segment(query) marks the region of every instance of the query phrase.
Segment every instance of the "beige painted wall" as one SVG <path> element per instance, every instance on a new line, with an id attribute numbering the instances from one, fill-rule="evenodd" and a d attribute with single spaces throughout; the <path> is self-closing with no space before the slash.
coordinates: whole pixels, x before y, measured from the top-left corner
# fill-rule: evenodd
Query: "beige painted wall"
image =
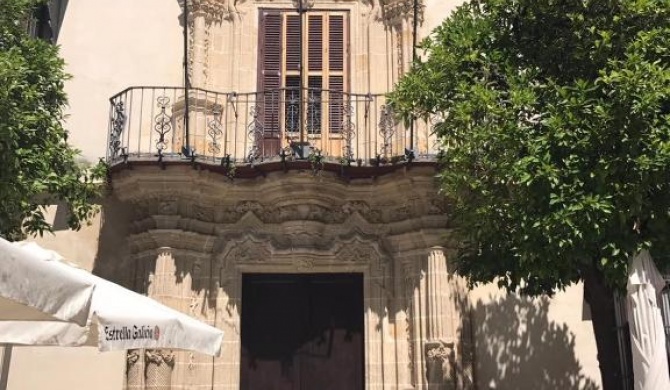
<path id="1" fill-rule="evenodd" d="M 427 11 L 424 16 L 424 24 L 421 26 L 420 35 L 425 36 L 431 32 L 435 28 L 439 26 L 451 13 L 456 7 L 464 2 L 463 0 L 424 0 Z"/>
<path id="2" fill-rule="evenodd" d="M 131 85 L 169 85 L 178 86 L 182 84 L 182 31 L 179 19 L 181 11 L 177 0 L 69 0 L 58 40 L 68 73 L 74 77 L 65 84 L 70 104 L 66 126 L 70 133 L 69 141 L 81 151 L 85 160 L 94 162 L 105 155 L 109 113 L 108 99 L 114 94 Z M 76 390 L 81 389 L 118 390 L 122 388 L 125 357 L 124 352 L 100 353 L 94 348 L 43 348 L 14 347 L 12 356 L 8 381 L 8 390 L 48 389 L 53 390 Z M 55 250 L 83 268 L 92 270 L 97 254 L 101 215 L 79 232 L 60 230 L 56 234 L 34 239 L 45 247 Z M 51 217 L 56 219 L 55 209 L 51 209 Z"/>
<path id="3" fill-rule="evenodd" d="M 106 154 L 107 125 L 109 121 L 109 98 L 129 86 L 150 85 L 182 86 L 182 61 L 183 47 L 182 30 L 179 21 L 181 11 L 177 0 L 69 0 L 58 42 L 61 47 L 61 55 L 67 63 L 66 71 L 74 76 L 65 84 L 70 103 L 69 116 L 66 126 L 70 132 L 70 142 L 82 150 L 84 159 L 95 162 Z"/>
<path id="4" fill-rule="evenodd" d="M 17 347 L 12 348 L 7 390 L 30 390 L 34 389 L 67 390 L 92 389 L 107 390 L 121 390 L 123 383 L 123 376 L 125 361 L 125 351 L 101 353 L 94 347 L 71 348 L 49 347 Z M 82 268 L 91 271 L 97 256 L 100 229 L 103 219 L 102 214 L 98 214 L 89 224 L 77 232 L 61 228 L 63 223 L 55 205 L 47 210 L 47 220 L 56 225 L 57 231 L 55 235 L 47 233 L 43 236 L 29 239 L 46 248 L 57 251 L 68 261 L 77 264 Z"/>
<path id="5" fill-rule="evenodd" d="M 473 335 L 475 346 L 475 374 L 478 390 L 497 389 L 532 389 L 593 390 L 600 389 L 600 375 L 597 358 L 597 353 L 588 304 L 583 299 L 583 284 L 574 285 L 550 298 L 546 297 L 530 298 L 505 293 L 494 284 L 487 284 L 471 291 Z"/>

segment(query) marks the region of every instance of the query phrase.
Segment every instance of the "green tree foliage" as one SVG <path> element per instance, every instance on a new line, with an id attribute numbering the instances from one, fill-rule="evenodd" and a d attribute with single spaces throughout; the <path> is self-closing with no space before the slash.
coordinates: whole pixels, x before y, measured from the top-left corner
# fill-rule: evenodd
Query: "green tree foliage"
<path id="1" fill-rule="evenodd" d="M 391 95 L 392 104 L 406 120 L 439 114 L 444 118 L 435 128 L 443 147 L 441 177 L 443 193 L 454 202 L 454 218 L 462 245 L 457 268 L 474 283 L 496 280 L 503 288 L 528 294 L 551 293 L 577 281 L 585 281 L 586 295 L 590 300 L 597 337 L 612 336 L 611 310 L 598 314 L 599 302 L 611 304 L 612 289 L 625 284 L 629 257 L 642 248 L 649 248 L 661 269 L 670 264 L 670 0 L 476 0 L 459 7 L 422 45 L 426 52 L 423 60 L 417 62 Z M 616 346 L 616 338 L 597 342 L 603 370 L 604 341 Z M 603 371 L 605 389 L 616 388 L 612 381 Z M 604 328 L 597 327 L 602 316 L 608 322 Z"/>
<path id="2" fill-rule="evenodd" d="M 44 206 L 58 202 L 67 206 L 69 211 L 68 225 L 77 230 L 84 221 L 94 215 L 98 208 L 91 202 L 100 194 L 100 179 L 105 178 L 105 167 L 101 164 L 89 169 L 76 162 L 78 152 L 67 145 L 67 132 L 62 126 L 66 98 L 63 88 L 67 76 L 63 70 L 63 62 L 58 55 L 58 48 L 50 43 L 30 37 L 27 33 L 26 24 L 39 1 L 31 0 L 2 0 L 0 4 L 0 235 L 10 239 L 20 238 L 25 234 L 39 234 L 52 228 L 44 218 Z"/>

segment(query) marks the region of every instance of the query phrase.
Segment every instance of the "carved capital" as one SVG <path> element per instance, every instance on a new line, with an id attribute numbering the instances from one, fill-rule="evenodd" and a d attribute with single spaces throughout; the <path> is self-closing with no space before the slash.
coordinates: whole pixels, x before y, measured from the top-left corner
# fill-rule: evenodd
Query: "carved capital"
<path id="1" fill-rule="evenodd" d="M 127 366 L 129 367 L 135 365 L 139 360 L 140 355 L 139 350 L 128 350 L 127 353 Z"/>
<path id="2" fill-rule="evenodd" d="M 161 350 L 145 350 L 145 359 L 147 363 L 159 365 L 165 364 L 171 367 L 174 365 L 175 359 L 175 355 L 170 350 L 169 352 Z"/>

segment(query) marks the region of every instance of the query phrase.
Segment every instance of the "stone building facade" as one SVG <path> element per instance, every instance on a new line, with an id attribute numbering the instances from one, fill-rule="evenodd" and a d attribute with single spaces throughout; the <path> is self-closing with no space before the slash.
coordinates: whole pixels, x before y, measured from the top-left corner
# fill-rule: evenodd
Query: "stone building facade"
<path id="1" fill-rule="evenodd" d="M 472 346 L 465 290 L 447 270 L 449 252 L 446 207 L 434 190 L 434 167 L 418 167 L 404 167 L 378 178 L 344 181 L 334 173 L 316 176 L 310 171 L 273 172 L 261 179 L 222 181 L 218 174 L 186 167 L 169 167 L 163 171 L 154 167 L 137 167 L 114 174 L 114 192 L 134 210 L 128 243 L 135 288 L 154 298 L 224 330 L 225 336 L 222 356 L 214 359 L 185 352 L 170 351 L 171 370 L 159 371 L 171 378 L 172 388 L 212 385 L 216 388 L 239 388 L 241 349 L 241 313 L 245 311 L 242 283 L 243 274 L 309 274 L 362 274 L 364 319 L 364 381 L 366 389 L 410 388 L 423 389 L 472 388 Z M 127 389 L 151 388 L 152 374 L 136 375 L 138 365 L 151 366 L 151 358 L 137 359 L 138 351 L 130 351 Z"/>
<path id="2" fill-rule="evenodd" d="M 70 0 L 62 10 L 58 41 L 73 78 L 66 84 L 72 110 L 67 122 L 71 141 L 90 162 L 104 156 L 110 165 L 109 190 L 102 202 L 102 213 L 80 232 L 65 231 L 56 224 L 57 235 L 38 240 L 96 273 L 224 330 L 223 355 L 214 358 L 182 351 L 129 351 L 121 356 L 80 351 L 59 352 L 26 348 L 14 352 L 8 388 L 193 389 L 509 389 L 526 388 L 597 389 L 599 382 L 594 340 L 580 285 L 551 298 L 526 299 L 506 296 L 492 284 L 469 291 L 450 263 L 457 244 L 450 239 L 449 205 L 439 196 L 436 176 L 439 147 L 430 130 L 436 118 L 406 126 L 395 119 L 384 97 L 410 65 L 413 56 L 415 3 L 410 0 L 221 0 L 196 0 L 184 1 L 142 0 Z M 418 41 L 438 25 L 461 0 L 416 0 Z M 57 378 L 30 375 L 36 364 Z"/>
<path id="3" fill-rule="evenodd" d="M 223 356 L 214 359 L 178 351 L 129 351 L 126 386 L 129 390 L 210 387 L 223 389 L 254 388 L 240 377 L 265 375 L 245 359 L 243 314 L 245 310 L 244 275 L 325 275 L 359 275 L 362 279 L 362 320 L 362 368 L 356 370 L 361 389 L 466 389 L 472 387 L 472 343 L 466 292 L 446 265 L 454 244 L 449 241 L 447 204 L 438 195 L 435 177 L 437 146 L 426 121 L 409 127 L 398 123 L 383 97 L 406 70 L 412 57 L 414 1 L 258 1 L 198 0 L 187 3 L 186 53 L 189 88 L 151 87 L 131 88 L 112 97 L 107 157 L 111 167 L 111 193 L 128 213 L 126 284 L 156 299 L 224 330 Z M 324 386 L 309 370 L 313 360 L 291 350 L 291 363 L 282 367 L 282 374 L 294 389 Z M 338 369 L 334 358 L 320 356 L 333 363 L 318 363 L 336 384 Z M 416 2 L 417 28 L 426 5 Z M 325 328 L 307 338 L 324 338 Z"/>

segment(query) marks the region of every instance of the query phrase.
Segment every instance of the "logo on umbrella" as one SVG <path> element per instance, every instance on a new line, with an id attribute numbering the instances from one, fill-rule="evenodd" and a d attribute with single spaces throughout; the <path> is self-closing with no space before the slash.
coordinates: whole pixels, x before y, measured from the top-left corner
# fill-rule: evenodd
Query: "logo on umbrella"
<path id="1" fill-rule="evenodd" d="M 153 334 L 155 340 L 158 340 L 160 336 L 160 328 L 157 326 L 155 326 Z"/>

